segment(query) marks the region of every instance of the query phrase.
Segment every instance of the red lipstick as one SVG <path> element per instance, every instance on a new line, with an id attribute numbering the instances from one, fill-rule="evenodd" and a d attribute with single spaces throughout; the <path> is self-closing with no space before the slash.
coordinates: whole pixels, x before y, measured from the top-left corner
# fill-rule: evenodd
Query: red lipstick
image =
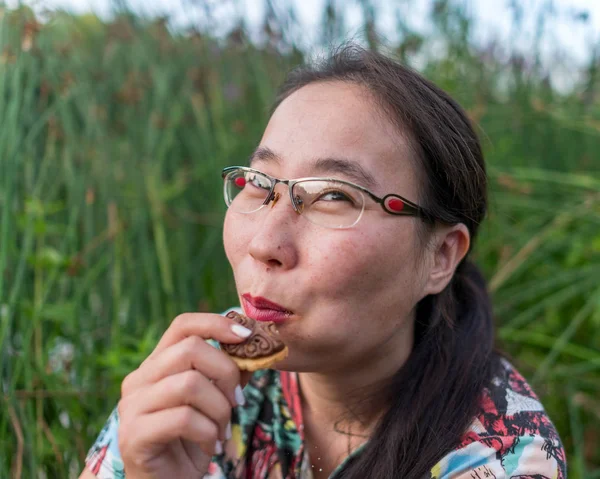
<path id="1" fill-rule="evenodd" d="M 276 323 L 280 323 L 286 320 L 291 316 L 292 312 L 288 310 L 284 307 L 265 298 L 261 297 L 254 297 L 247 293 L 242 296 L 242 305 L 246 315 L 258 321 L 272 321 Z"/>

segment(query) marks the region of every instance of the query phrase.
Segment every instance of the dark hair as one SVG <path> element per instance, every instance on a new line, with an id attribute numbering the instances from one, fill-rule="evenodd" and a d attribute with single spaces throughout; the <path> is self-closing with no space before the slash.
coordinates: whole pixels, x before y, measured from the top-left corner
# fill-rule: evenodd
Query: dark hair
<path id="1" fill-rule="evenodd" d="M 440 294 L 427 296 L 417 304 L 414 347 L 408 359 L 385 387 L 384 396 L 389 407 L 362 453 L 346 464 L 338 477 L 358 479 L 375 478 L 418 479 L 429 476 L 429 471 L 445 454 L 456 448 L 475 415 L 482 390 L 489 382 L 498 363 L 498 356 L 494 349 L 494 328 L 491 304 L 484 278 L 475 265 L 466 258 L 459 265 L 449 285 Z M 487 209 L 487 180 L 482 150 L 476 133 L 464 111 L 449 95 L 414 71 L 382 54 L 351 44 L 340 47 L 325 60 L 301 67 L 291 72 L 280 90 L 274 108 L 299 88 L 317 82 L 346 81 L 365 87 L 387 116 L 408 138 L 414 149 L 422 194 L 418 201 L 437 221 L 448 224 L 464 223 L 473 239 Z M 423 221 L 424 228 L 432 227 Z"/>

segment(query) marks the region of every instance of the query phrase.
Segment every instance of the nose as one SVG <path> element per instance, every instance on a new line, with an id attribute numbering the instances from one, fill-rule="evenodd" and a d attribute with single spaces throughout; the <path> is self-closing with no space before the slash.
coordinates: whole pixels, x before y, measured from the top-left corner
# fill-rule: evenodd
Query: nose
<path id="1" fill-rule="evenodd" d="M 294 210 L 288 194 L 280 193 L 275 193 L 275 198 L 268 207 L 261 209 L 256 215 L 256 229 L 249 246 L 249 253 L 253 258 L 271 268 L 291 269 L 297 264 L 299 255 L 297 232 L 297 221 L 299 216 Z"/>

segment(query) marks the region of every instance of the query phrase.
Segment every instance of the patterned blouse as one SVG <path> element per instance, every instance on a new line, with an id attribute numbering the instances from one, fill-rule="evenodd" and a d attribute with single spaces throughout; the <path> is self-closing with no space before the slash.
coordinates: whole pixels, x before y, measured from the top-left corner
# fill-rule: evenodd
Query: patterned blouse
<path id="1" fill-rule="evenodd" d="M 503 360 L 503 370 L 482 393 L 478 412 L 457 447 L 438 462 L 431 470 L 431 479 L 566 479 L 566 458 L 559 436 L 535 394 L 522 376 L 507 361 Z M 203 479 L 312 479 L 311 461 L 304 446 L 302 412 L 297 373 L 262 370 L 256 372 L 244 390 L 246 405 L 234 408 L 232 415 L 232 438 L 225 445 L 223 454 L 213 457 L 208 472 Z M 125 478 L 124 468 L 118 448 L 119 417 L 115 408 L 86 458 L 86 466 L 100 479 Z M 347 461 L 361 453 L 364 446 L 357 448 L 331 475 L 329 479 L 334 479 Z"/>

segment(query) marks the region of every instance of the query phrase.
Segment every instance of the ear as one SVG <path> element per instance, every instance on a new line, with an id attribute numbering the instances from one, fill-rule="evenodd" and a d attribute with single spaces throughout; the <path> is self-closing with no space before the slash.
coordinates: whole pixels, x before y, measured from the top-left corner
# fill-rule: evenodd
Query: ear
<path id="1" fill-rule="evenodd" d="M 448 285 L 458 265 L 467 253 L 470 245 L 470 235 L 467 228 L 464 224 L 460 223 L 452 226 L 445 226 L 438 229 L 434 235 L 432 266 L 426 281 L 425 294 L 438 294 Z"/>

